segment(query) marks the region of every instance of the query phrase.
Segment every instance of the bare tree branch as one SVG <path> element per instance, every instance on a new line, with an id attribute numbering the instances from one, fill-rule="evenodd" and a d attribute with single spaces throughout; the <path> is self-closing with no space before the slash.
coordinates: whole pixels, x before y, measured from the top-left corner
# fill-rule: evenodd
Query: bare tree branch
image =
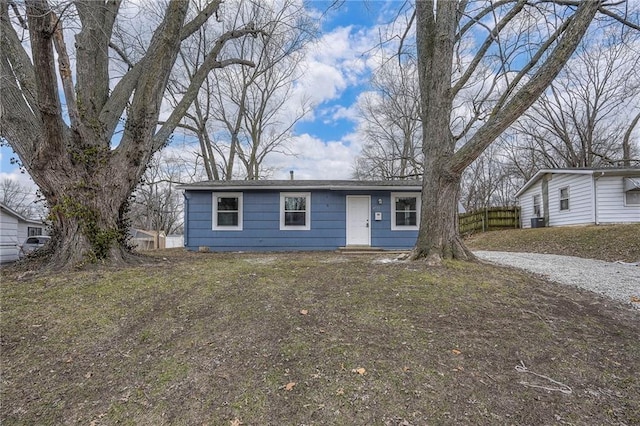
<path id="1" fill-rule="evenodd" d="M 571 20 L 572 26 L 562 25 L 564 35 L 547 60 L 530 79 L 519 89 L 517 94 L 499 110 L 494 109 L 494 112 L 487 122 L 477 131 L 468 143 L 455 153 L 451 169 L 460 173 L 494 140 L 534 102 L 560 71 L 581 40 L 598 9 L 600 3 L 596 1 L 582 3 Z"/>

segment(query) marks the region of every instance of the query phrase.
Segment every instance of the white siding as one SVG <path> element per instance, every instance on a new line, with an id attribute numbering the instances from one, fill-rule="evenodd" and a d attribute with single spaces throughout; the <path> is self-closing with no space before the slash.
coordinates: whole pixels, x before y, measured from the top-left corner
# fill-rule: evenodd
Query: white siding
<path id="1" fill-rule="evenodd" d="M 8 214 L 4 210 L 0 210 L 0 263 L 18 260 L 18 219 L 12 215 Z"/>
<path id="2" fill-rule="evenodd" d="M 523 193 L 520 195 L 519 200 L 521 211 L 521 224 L 522 228 L 531 228 L 531 219 L 537 217 L 534 212 L 533 200 L 534 195 L 540 195 L 541 209 L 543 211 L 542 200 L 542 189 L 541 180 L 540 180 L 534 184 Z M 544 216 L 544 212 L 542 211 L 542 216 Z"/>
<path id="3" fill-rule="evenodd" d="M 596 179 L 597 197 L 597 207 L 598 223 L 604 224 L 611 223 L 623 223 L 640 222 L 640 206 L 625 206 L 625 201 L 623 189 L 623 177 L 604 176 Z"/>
<path id="4" fill-rule="evenodd" d="M 37 228 L 41 228 L 42 232 L 42 235 L 48 235 L 48 230 L 46 226 L 40 222 L 30 221 L 26 222 L 21 220 L 18 223 L 18 240 L 21 245 L 24 242 L 28 236 L 28 228 L 32 227 Z"/>
<path id="5" fill-rule="evenodd" d="M 165 244 L 165 248 L 183 248 L 184 246 L 184 236 L 182 235 L 170 235 L 166 237 Z"/>
<path id="6" fill-rule="evenodd" d="M 567 225 L 590 224 L 594 224 L 593 187 L 591 175 L 583 174 L 553 174 L 552 178 L 549 182 L 549 226 L 562 226 Z M 560 210 L 560 188 L 569 187 L 569 210 Z"/>

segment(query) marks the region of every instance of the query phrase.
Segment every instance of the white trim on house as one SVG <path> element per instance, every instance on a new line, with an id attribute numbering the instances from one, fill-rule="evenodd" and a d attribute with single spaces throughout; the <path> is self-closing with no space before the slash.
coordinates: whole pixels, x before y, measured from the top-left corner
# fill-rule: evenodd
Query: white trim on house
<path id="1" fill-rule="evenodd" d="M 311 230 L 311 192 L 280 192 L 280 211 L 279 215 L 280 219 L 280 230 Z M 286 222 L 285 199 L 288 198 L 305 198 L 305 225 L 287 225 Z M 303 210 L 297 211 L 289 211 L 293 213 L 299 213 Z"/>
<path id="2" fill-rule="evenodd" d="M 346 234 L 346 246 L 371 246 L 371 195 L 346 195 L 346 220 L 345 224 Z M 364 205 L 358 205 L 358 201 L 364 201 Z M 363 218 L 365 222 L 360 222 Z"/>
<path id="3" fill-rule="evenodd" d="M 385 181 L 313 180 L 249 180 L 247 181 L 209 181 L 191 184 L 179 185 L 178 189 L 197 191 L 201 190 L 226 191 L 244 191 L 252 189 L 262 189 L 292 191 L 306 191 L 324 189 L 334 191 L 422 191 L 422 181 L 408 181 L 396 180 Z"/>
<path id="4" fill-rule="evenodd" d="M 633 182 L 640 181 L 640 169 L 634 168 L 625 169 L 549 169 L 541 170 L 520 189 L 516 195 L 520 203 L 522 227 L 526 228 L 530 227 L 530 220 L 535 217 L 533 206 L 533 197 L 539 193 L 543 197 L 543 207 L 548 207 L 549 211 L 544 213 L 548 226 L 627 223 L 640 223 L 640 205 L 626 203 L 625 189 L 631 185 L 626 182 Z M 562 188 L 569 188 L 569 209 L 560 211 L 560 194 Z M 546 194 L 548 200 L 545 204 L 545 184 L 547 189 Z"/>
<path id="5" fill-rule="evenodd" d="M 421 207 L 421 192 L 391 192 L 391 231 L 397 231 L 418 230 L 419 228 L 420 217 Z M 397 222 L 396 198 L 416 198 L 416 225 L 398 225 Z M 409 213 L 413 212 L 413 210 L 410 210 Z"/>
<path id="6" fill-rule="evenodd" d="M 216 231 L 241 231 L 243 228 L 243 192 L 219 192 L 212 194 L 212 229 Z M 218 213 L 218 198 L 238 198 L 238 210 L 223 210 L 219 212 L 228 213 L 226 214 L 235 212 L 237 215 L 237 225 L 221 225 L 217 222 L 219 218 Z"/>
<path id="7" fill-rule="evenodd" d="M 542 169 L 535 173 L 514 196 L 517 198 L 523 193 L 542 178 L 545 174 L 558 174 L 581 175 L 594 175 L 599 177 L 606 176 L 627 176 L 634 177 L 640 173 L 640 169 L 636 168 L 626 168 L 622 169 L 618 168 L 613 168 L 609 169 Z"/>

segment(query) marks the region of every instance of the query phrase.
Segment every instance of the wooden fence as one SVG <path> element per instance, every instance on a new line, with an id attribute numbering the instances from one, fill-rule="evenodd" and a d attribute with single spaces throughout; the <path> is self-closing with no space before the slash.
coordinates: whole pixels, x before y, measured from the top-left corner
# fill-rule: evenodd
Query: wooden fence
<path id="1" fill-rule="evenodd" d="M 520 228 L 520 211 L 519 207 L 495 207 L 468 213 L 459 214 L 459 230 L 462 235 L 477 232 L 483 232 L 491 230 L 513 228 Z"/>

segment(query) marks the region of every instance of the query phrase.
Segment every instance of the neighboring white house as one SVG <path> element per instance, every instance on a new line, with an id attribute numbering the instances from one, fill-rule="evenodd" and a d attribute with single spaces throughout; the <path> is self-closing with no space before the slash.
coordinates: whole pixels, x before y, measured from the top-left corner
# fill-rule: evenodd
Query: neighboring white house
<path id="1" fill-rule="evenodd" d="M 0 203 L 0 263 L 10 262 L 17 260 L 20 246 L 29 236 L 46 235 L 47 232 L 46 225 L 39 221 L 32 220 L 24 217 L 6 206 Z"/>
<path id="2" fill-rule="evenodd" d="M 174 234 L 166 236 L 164 231 L 159 231 L 135 229 L 131 229 L 130 233 L 131 235 L 133 246 L 138 250 L 147 250 L 184 247 L 184 239 L 183 235 L 178 235 Z"/>
<path id="3" fill-rule="evenodd" d="M 522 228 L 541 226 L 556 226 L 594 224 L 640 223 L 640 168 L 612 168 L 608 169 L 544 169 L 539 171 L 516 193 L 521 209 Z"/>
<path id="4" fill-rule="evenodd" d="M 182 235 L 172 234 L 166 236 L 165 244 L 165 248 L 183 248 L 184 246 L 184 236 Z"/>

